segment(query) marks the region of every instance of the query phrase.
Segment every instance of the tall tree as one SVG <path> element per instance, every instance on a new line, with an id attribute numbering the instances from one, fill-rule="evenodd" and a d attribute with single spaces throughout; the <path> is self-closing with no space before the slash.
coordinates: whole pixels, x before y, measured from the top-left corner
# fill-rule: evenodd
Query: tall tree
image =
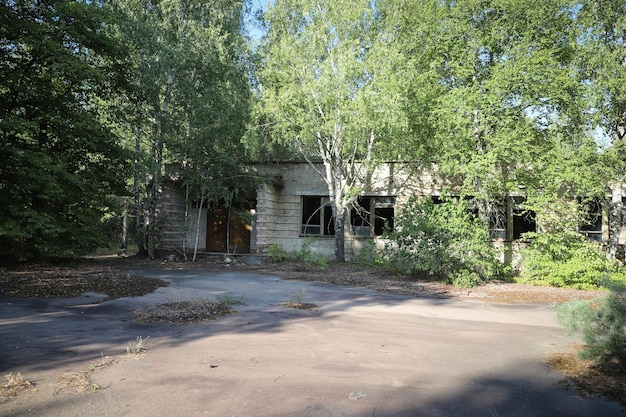
<path id="1" fill-rule="evenodd" d="M 140 252 L 143 245 L 142 223 L 143 201 L 140 195 L 142 188 L 146 190 L 146 252 L 150 258 L 156 257 L 157 215 L 161 189 L 166 164 L 173 164 L 184 169 L 189 186 L 197 188 L 204 198 L 211 191 L 214 200 L 225 196 L 223 190 L 218 194 L 215 185 L 220 178 L 235 176 L 234 171 L 242 169 L 235 156 L 244 154 L 233 149 L 239 149 L 249 105 L 249 89 L 246 76 L 244 42 L 241 34 L 243 2 L 236 0 L 224 0 L 207 3 L 197 0 L 179 0 L 175 1 L 143 0 L 124 1 L 112 0 L 120 17 L 120 30 L 130 49 L 135 66 L 134 118 L 132 128 L 135 140 L 136 166 L 134 185 Z"/>
<path id="2" fill-rule="evenodd" d="M 404 33 L 418 48 L 424 37 L 424 29 L 431 30 L 427 36 L 436 43 L 436 48 L 430 50 L 430 81 L 438 87 L 436 102 L 432 108 L 431 121 L 437 166 L 442 175 L 451 179 L 451 184 L 460 185 L 460 193 L 473 197 L 480 217 L 487 223 L 496 209 L 493 204 L 507 194 L 523 190 L 530 194 L 546 185 L 549 178 L 542 174 L 547 167 L 562 166 L 559 150 L 587 148 L 591 141 L 585 141 L 580 109 L 584 108 L 582 88 L 577 79 L 577 69 L 573 67 L 575 35 L 571 30 L 572 11 L 567 2 L 557 0 L 520 2 L 513 0 L 467 0 L 463 1 L 430 1 L 432 11 L 425 23 L 423 14 L 411 13 L 411 1 L 406 4 Z M 572 190 L 580 180 L 576 176 L 565 178 L 561 178 Z M 576 156 L 578 152 L 571 152 L 569 156 Z"/>
<path id="3" fill-rule="evenodd" d="M 580 56 L 581 78 L 582 83 L 589 87 L 594 101 L 589 108 L 594 124 L 604 136 L 610 138 L 610 144 L 605 151 L 608 178 L 612 193 L 609 221 L 609 239 L 608 254 L 610 258 L 616 258 L 621 229 L 623 225 L 623 191 L 626 181 L 626 6 L 625 0 L 584 0 L 577 3 L 578 14 L 579 44 L 582 52 Z"/>
<path id="4" fill-rule="evenodd" d="M 377 155 L 387 140 L 398 138 L 406 126 L 402 97 L 399 93 L 398 61 L 394 59 L 393 33 L 384 33 L 381 24 L 381 14 L 376 1 L 362 0 L 277 0 L 266 13 L 268 32 L 263 45 L 263 66 L 260 72 L 260 97 L 258 105 L 272 139 L 287 145 L 310 163 L 326 183 L 334 222 L 336 261 L 345 262 L 344 236 L 345 218 L 351 204 L 355 202 L 360 190 L 359 180 L 377 160 Z M 318 170 L 320 161 L 324 168 Z"/>
<path id="5" fill-rule="evenodd" d="M 0 5 L 0 150 L 3 159 L 0 168 L 0 255 L 18 259 L 41 256 L 79 254 L 101 245 L 105 238 L 99 221 L 112 205 L 111 195 L 123 193 L 127 157 L 102 112 L 102 101 L 111 99 L 119 90 L 124 74 L 122 48 L 107 33 L 110 17 L 105 8 L 95 2 L 44 0 L 3 0 Z"/>

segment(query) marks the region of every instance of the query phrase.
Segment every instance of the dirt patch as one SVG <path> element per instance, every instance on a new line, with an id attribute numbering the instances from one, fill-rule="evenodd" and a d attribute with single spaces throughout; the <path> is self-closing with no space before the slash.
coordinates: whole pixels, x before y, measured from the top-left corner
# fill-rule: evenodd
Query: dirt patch
<path id="1" fill-rule="evenodd" d="M 622 405 L 626 405 L 626 375 L 619 373 L 612 369 L 601 368 L 588 361 L 579 358 L 578 353 L 583 347 L 577 345 L 574 352 L 560 353 L 549 353 L 547 363 L 550 370 L 556 370 L 562 372 L 566 377 L 559 382 L 567 389 L 577 392 L 580 395 L 587 398 L 600 397 L 608 400 L 620 402 Z"/>
<path id="2" fill-rule="evenodd" d="M 213 302 L 206 300 L 198 299 L 200 300 L 177 302 L 172 302 L 150 305 L 142 309 L 135 311 L 134 319 L 141 322 L 161 322 L 187 324 L 216 319 L 223 316 L 233 313 L 230 306 L 231 303 L 221 302 Z"/>
<path id="3" fill-rule="evenodd" d="M 336 285 L 366 287 L 380 292 L 420 297 L 451 299 L 460 299 L 494 303 L 562 303 L 572 299 L 592 299 L 606 294 L 606 291 L 585 291 L 565 288 L 543 287 L 507 282 L 491 282 L 482 286 L 473 288 L 459 288 L 452 285 L 434 281 L 410 279 L 376 267 L 347 263 L 342 264 L 330 263 L 326 269 L 322 270 L 312 268 L 304 271 L 301 265 L 287 262 L 277 264 L 257 267 L 236 265 L 228 268 L 252 268 L 259 272 L 279 276 L 285 279 L 322 282 Z"/>
<path id="4" fill-rule="evenodd" d="M 121 273 L 113 267 L 84 262 L 71 266 L 53 266 L 33 265 L 16 270 L 0 272 L 0 296 L 23 298 L 42 298 L 75 297 L 90 292 L 107 295 L 109 299 L 140 296 L 152 293 L 158 288 L 168 286 L 168 282 L 158 279 L 133 276 Z"/>

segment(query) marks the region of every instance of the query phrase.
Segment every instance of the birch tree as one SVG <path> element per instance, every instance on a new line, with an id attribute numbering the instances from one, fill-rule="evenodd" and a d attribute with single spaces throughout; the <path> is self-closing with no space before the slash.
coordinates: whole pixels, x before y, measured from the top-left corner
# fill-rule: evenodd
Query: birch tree
<path id="1" fill-rule="evenodd" d="M 486 224 L 493 219 L 494 202 L 515 191 L 537 196 L 549 188 L 574 191 L 581 181 L 582 172 L 588 170 L 577 155 L 592 156 L 588 151 L 594 144 L 585 135 L 581 109 L 585 107 L 583 89 L 578 80 L 578 70 L 575 66 L 575 33 L 571 30 L 572 10 L 566 1 L 465 0 L 429 2 L 433 11 L 427 18 L 432 20 L 423 23 L 424 14 L 411 12 L 415 7 L 409 1 L 401 6 L 407 9 L 402 15 L 406 21 L 403 33 L 418 47 L 426 29 L 436 44 L 429 57 L 431 83 L 437 85 L 436 101 L 430 114 L 436 160 L 439 172 L 457 186 L 456 191 L 473 198 L 479 215 Z M 544 173 L 558 174 L 554 179 Z"/>
<path id="2" fill-rule="evenodd" d="M 147 255 L 154 259 L 156 255 L 158 218 L 157 213 L 166 164 L 174 164 L 184 171 L 188 185 L 199 194 L 197 198 L 205 201 L 208 192 L 216 188 L 206 180 L 228 176 L 233 177 L 233 170 L 241 169 L 240 158 L 233 157 L 243 153 L 234 151 L 242 136 L 249 105 L 249 90 L 244 66 L 244 43 L 241 35 L 242 15 L 242 2 L 235 0 L 214 1 L 209 3 L 195 0 L 144 0 L 122 1 L 113 0 L 121 18 L 120 29 L 131 51 L 135 68 L 134 118 L 132 127 L 135 145 L 136 163 L 134 187 L 139 246 L 142 251 L 144 235 Z M 147 195 L 145 201 L 140 197 L 143 189 Z M 140 218 L 145 209 L 146 221 Z M 146 225 L 145 234 L 140 231 Z"/>
<path id="3" fill-rule="evenodd" d="M 607 172 L 598 168 L 597 175 L 608 174 L 608 180 L 612 193 L 609 211 L 609 234 L 608 257 L 615 259 L 618 249 L 620 232 L 623 224 L 623 190 L 626 180 L 626 15 L 626 0 L 586 0 L 579 3 L 580 11 L 577 17 L 579 41 L 581 52 L 579 64 L 582 70 L 581 81 L 590 88 L 591 94 L 594 100 L 588 109 L 594 125 L 610 142 L 605 150 Z"/>
<path id="4" fill-rule="evenodd" d="M 398 138 L 406 126 L 398 78 L 391 33 L 382 33 L 381 14 L 376 1 L 322 0 L 277 0 L 269 9 L 265 17 L 268 30 L 263 46 L 264 60 L 260 74 L 260 97 L 258 105 L 272 139 L 288 146 L 315 169 L 327 186 L 334 224 L 336 261 L 345 262 L 344 236 L 345 218 L 351 204 L 355 202 L 360 190 L 359 179 L 365 172 L 359 170 L 373 167 L 384 143 L 394 137 Z"/>

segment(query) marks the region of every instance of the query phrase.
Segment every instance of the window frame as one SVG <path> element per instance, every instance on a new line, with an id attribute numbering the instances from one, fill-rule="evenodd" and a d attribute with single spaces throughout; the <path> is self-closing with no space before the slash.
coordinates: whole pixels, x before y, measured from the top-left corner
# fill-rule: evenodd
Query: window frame
<path id="1" fill-rule="evenodd" d="M 300 228 L 299 232 L 300 236 L 321 237 L 327 236 L 331 237 L 335 235 L 334 222 L 329 196 L 311 195 L 302 195 L 300 201 Z M 311 223 L 311 220 L 320 217 L 315 223 Z M 317 227 L 317 232 L 315 231 Z"/>
<path id="2" fill-rule="evenodd" d="M 351 235 L 355 237 L 368 238 L 382 236 L 386 225 L 393 229 L 395 214 L 396 196 L 378 196 L 364 195 L 357 198 L 350 211 L 349 228 Z M 391 211 L 391 216 L 389 216 L 389 211 Z M 384 215 L 385 211 L 387 215 Z"/>
<path id="3" fill-rule="evenodd" d="M 583 211 L 578 229 L 578 232 L 585 236 L 586 239 L 591 242 L 604 242 L 604 215 L 606 207 L 605 199 L 596 198 L 583 200 L 582 198 L 578 198 L 579 209 Z M 587 219 L 582 219 L 583 215 Z"/>

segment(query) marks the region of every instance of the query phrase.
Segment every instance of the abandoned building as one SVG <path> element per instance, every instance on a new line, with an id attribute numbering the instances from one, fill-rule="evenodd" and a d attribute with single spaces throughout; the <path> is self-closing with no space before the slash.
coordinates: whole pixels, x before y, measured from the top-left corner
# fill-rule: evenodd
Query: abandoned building
<path id="1" fill-rule="evenodd" d="M 160 213 L 161 249 L 168 252 L 195 251 L 205 253 L 264 254 L 276 243 L 287 253 L 298 250 L 306 243 L 309 249 L 316 254 L 332 259 L 335 251 L 334 228 L 326 184 L 313 167 L 306 162 L 292 163 L 256 165 L 252 168 L 256 174 L 267 180 L 244 202 L 233 204 L 229 207 L 208 207 L 186 206 L 183 188 L 174 181 L 166 182 L 163 190 Z M 428 175 L 410 175 L 407 167 L 398 163 L 389 163 L 378 167 L 365 178 L 357 205 L 350 210 L 345 229 L 345 251 L 347 259 L 356 259 L 360 251 L 372 241 L 380 243 L 385 227 L 393 227 L 394 218 L 411 196 L 429 196 L 437 201 L 439 188 L 437 180 Z M 493 244 L 506 248 L 504 261 L 508 262 L 519 247 L 523 233 L 537 230 L 537 220 L 532 212 L 522 209 L 523 197 L 513 195 L 503 199 L 490 225 Z M 579 230 L 590 240 L 605 241 L 608 237 L 608 213 L 602 201 L 589 204 L 590 223 Z M 626 242 L 626 228 L 623 228 L 620 244 Z"/>

